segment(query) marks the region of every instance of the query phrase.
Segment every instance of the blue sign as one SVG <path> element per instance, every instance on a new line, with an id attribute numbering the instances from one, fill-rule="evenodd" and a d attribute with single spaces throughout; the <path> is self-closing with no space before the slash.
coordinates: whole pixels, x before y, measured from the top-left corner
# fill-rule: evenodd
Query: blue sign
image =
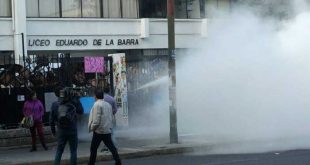
<path id="1" fill-rule="evenodd" d="M 81 96 L 80 101 L 82 105 L 84 110 L 84 114 L 89 114 L 91 110 L 91 109 L 93 106 L 95 102 L 95 101 L 94 97 L 82 97 Z"/>

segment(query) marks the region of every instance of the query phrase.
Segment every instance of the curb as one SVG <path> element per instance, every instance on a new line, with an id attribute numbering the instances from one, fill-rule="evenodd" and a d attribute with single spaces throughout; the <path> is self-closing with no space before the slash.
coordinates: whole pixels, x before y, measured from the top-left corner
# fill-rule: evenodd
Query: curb
<path id="1" fill-rule="evenodd" d="M 175 146 L 177 147 L 162 147 L 150 149 L 137 149 L 134 151 L 120 152 L 119 154 L 122 160 L 123 159 L 131 159 L 136 158 L 147 157 L 155 155 L 165 155 L 182 153 L 186 153 L 194 151 L 193 147 L 179 147 Z M 53 164 L 53 160 L 45 160 L 47 161 L 43 161 L 25 162 L 12 164 L 12 163 L 9 165 L 51 165 Z M 97 155 L 97 161 L 108 161 L 113 160 L 112 156 L 109 152 L 109 154 L 101 155 Z M 81 164 L 85 164 L 89 161 L 89 156 L 84 156 L 85 155 L 78 157 L 77 163 Z M 63 159 L 61 163 L 65 165 L 70 164 L 70 159 Z"/>

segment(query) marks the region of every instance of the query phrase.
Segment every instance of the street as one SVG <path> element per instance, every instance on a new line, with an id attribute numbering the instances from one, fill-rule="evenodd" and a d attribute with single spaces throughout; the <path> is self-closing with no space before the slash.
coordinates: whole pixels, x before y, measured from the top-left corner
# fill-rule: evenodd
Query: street
<path id="1" fill-rule="evenodd" d="M 144 158 L 123 160 L 123 165 L 310 165 L 310 150 L 292 150 L 294 151 L 276 152 L 265 153 L 259 154 L 244 154 L 222 155 L 168 155 L 148 157 Z M 114 161 L 109 161 L 107 162 L 97 162 L 97 164 L 113 165 Z"/>

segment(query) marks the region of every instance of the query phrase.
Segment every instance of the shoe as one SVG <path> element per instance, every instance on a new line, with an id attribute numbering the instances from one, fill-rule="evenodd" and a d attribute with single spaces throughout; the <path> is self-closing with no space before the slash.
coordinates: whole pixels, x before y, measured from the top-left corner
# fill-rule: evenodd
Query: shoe
<path id="1" fill-rule="evenodd" d="M 48 147 L 47 146 L 43 146 L 44 150 L 47 151 L 48 149 Z"/>
<path id="2" fill-rule="evenodd" d="M 105 147 L 101 149 L 101 152 L 108 152 L 109 151 L 107 147 Z"/>
<path id="3" fill-rule="evenodd" d="M 30 151 L 30 152 L 34 152 L 38 150 L 36 148 L 32 148 Z"/>

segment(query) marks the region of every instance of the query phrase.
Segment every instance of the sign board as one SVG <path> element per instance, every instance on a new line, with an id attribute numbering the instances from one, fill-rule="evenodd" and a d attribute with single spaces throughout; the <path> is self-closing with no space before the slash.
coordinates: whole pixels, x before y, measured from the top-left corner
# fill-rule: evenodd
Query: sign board
<path id="1" fill-rule="evenodd" d="M 104 57 L 86 57 L 88 56 L 84 57 L 84 65 L 85 73 L 103 73 L 104 71 Z"/>
<path id="2" fill-rule="evenodd" d="M 95 101 L 94 97 L 81 97 L 80 99 L 81 105 L 82 103 L 83 109 L 85 114 L 89 114 L 93 105 L 94 105 Z"/>
<path id="3" fill-rule="evenodd" d="M 50 112 L 51 111 L 51 107 L 53 103 L 54 102 L 58 100 L 58 99 L 54 92 L 46 92 L 48 93 L 44 93 L 45 106 L 45 110 L 46 112 Z"/>
<path id="4" fill-rule="evenodd" d="M 96 49 L 94 50 L 102 49 L 100 50 L 113 49 L 135 49 L 142 46 L 141 44 L 142 40 L 138 37 L 134 37 L 130 36 L 122 38 L 116 37 L 107 37 L 85 36 L 50 36 L 46 37 L 38 36 L 27 36 L 27 46 L 28 50 L 91 50 Z M 150 43 L 151 46 L 154 43 Z"/>
<path id="5" fill-rule="evenodd" d="M 17 101 L 25 101 L 25 96 L 23 95 L 18 95 L 17 97 Z"/>

